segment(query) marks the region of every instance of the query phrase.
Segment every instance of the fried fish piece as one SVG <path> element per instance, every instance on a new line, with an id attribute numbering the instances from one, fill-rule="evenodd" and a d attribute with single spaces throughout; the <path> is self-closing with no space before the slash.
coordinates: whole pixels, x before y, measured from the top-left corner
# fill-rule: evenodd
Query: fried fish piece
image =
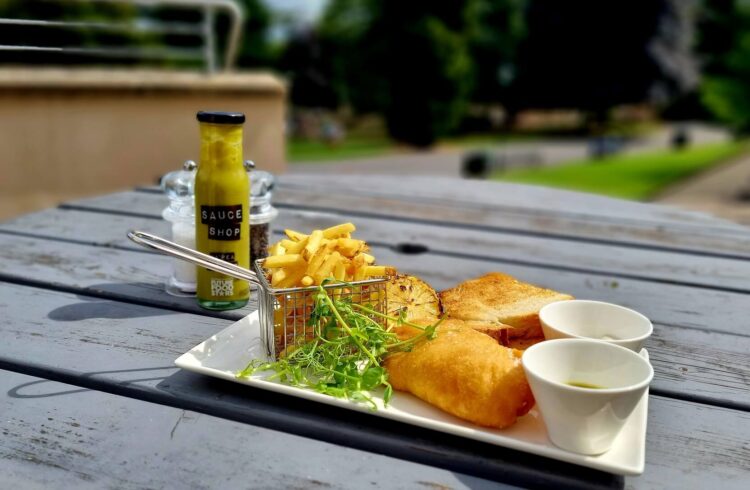
<path id="1" fill-rule="evenodd" d="M 507 274 L 499 273 L 490 273 L 475 279 L 469 280 L 440 293 L 440 297 L 444 312 L 451 318 L 507 324 L 514 328 L 508 332 L 510 338 L 543 338 L 538 312 L 543 306 L 556 301 L 573 299 L 572 296 L 522 282 Z"/>
<path id="2" fill-rule="evenodd" d="M 423 400 L 455 416 L 485 427 L 504 428 L 514 424 L 517 418 L 527 413 L 534 406 L 534 400 L 521 364 L 521 351 L 503 347 L 490 337 L 465 326 L 440 325 L 436 339 L 419 341 L 410 352 L 394 353 L 386 359 L 385 366 L 394 389 L 409 392 Z"/>

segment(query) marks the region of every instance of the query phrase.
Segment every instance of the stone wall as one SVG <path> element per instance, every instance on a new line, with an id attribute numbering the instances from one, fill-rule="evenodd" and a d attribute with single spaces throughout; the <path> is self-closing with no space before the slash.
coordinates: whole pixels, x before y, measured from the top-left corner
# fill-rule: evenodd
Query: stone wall
<path id="1" fill-rule="evenodd" d="M 246 114 L 244 146 L 245 158 L 253 159 L 260 168 L 279 173 L 285 170 L 284 120 L 285 116 L 285 86 L 281 80 L 267 73 L 240 73 L 209 75 L 181 72 L 39 69 L 1 69 L 0 74 L 0 196 L 0 218 L 50 205 L 60 200 L 105 193 L 140 185 L 154 184 L 161 175 L 180 166 L 185 159 L 199 159 L 199 134 L 195 113 L 200 109 L 241 111 Z"/>

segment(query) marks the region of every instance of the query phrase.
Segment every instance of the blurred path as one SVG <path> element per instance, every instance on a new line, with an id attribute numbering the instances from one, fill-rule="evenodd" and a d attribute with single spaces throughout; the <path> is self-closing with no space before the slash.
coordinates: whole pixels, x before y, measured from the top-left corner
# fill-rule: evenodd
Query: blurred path
<path id="1" fill-rule="evenodd" d="M 344 161 L 289 163 L 288 168 L 289 173 L 343 174 L 418 175 L 431 175 L 445 177 L 460 177 L 461 162 L 464 155 L 481 147 L 475 149 L 450 147 L 420 152 L 398 154 Z M 589 139 L 552 139 L 527 142 L 512 142 L 495 146 L 483 147 L 498 159 L 508 163 L 510 167 L 537 166 L 551 166 L 574 160 L 587 158 L 589 154 Z M 671 125 L 665 127 L 643 138 L 629 142 L 622 151 L 626 153 L 668 148 L 674 128 Z M 726 141 L 730 136 L 725 130 L 697 123 L 692 123 L 688 125 L 692 144 L 702 144 L 714 142 Z"/>
<path id="2" fill-rule="evenodd" d="M 708 212 L 716 216 L 732 220 L 743 224 L 750 225 L 750 155 L 746 155 L 694 177 L 670 189 L 661 196 L 656 202 L 673 205 L 688 209 Z M 746 195 L 745 200 L 739 199 L 742 194 Z"/>

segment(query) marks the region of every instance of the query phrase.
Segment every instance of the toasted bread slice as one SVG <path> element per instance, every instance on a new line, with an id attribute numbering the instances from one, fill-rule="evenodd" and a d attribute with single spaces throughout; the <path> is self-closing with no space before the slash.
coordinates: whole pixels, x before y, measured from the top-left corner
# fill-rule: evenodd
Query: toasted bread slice
<path id="1" fill-rule="evenodd" d="M 543 336 L 539 337 L 519 338 L 509 339 L 507 344 L 504 344 L 508 347 L 521 351 L 523 351 L 532 346 L 536 344 L 545 340 Z"/>
<path id="2" fill-rule="evenodd" d="M 505 324 L 514 327 L 508 333 L 510 338 L 526 338 L 543 337 L 538 312 L 543 306 L 556 301 L 573 299 L 572 296 L 519 281 L 510 275 L 499 273 L 489 273 L 479 278 L 466 281 L 440 294 L 443 310 L 449 317 L 464 320 L 478 321 L 496 324 Z"/>
<path id="3" fill-rule="evenodd" d="M 447 318 L 444 323 L 457 322 L 461 322 L 466 326 L 471 328 L 474 330 L 487 335 L 497 341 L 497 343 L 504 346 L 508 346 L 509 340 L 509 331 L 514 330 L 511 326 L 499 323 L 490 323 L 482 321 L 462 320 Z"/>

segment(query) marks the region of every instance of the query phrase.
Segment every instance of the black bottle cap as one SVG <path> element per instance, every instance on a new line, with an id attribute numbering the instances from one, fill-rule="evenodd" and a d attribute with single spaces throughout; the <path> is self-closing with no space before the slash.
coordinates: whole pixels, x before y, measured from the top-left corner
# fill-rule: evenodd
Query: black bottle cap
<path id="1" fill-rule="evenodd" d="M 197 114 L 198 121 L 207 123 L 220 124 L 243 124 L 245 121 L 245 114 L 238 112 L 208 111 L 199 111 Z"/>

